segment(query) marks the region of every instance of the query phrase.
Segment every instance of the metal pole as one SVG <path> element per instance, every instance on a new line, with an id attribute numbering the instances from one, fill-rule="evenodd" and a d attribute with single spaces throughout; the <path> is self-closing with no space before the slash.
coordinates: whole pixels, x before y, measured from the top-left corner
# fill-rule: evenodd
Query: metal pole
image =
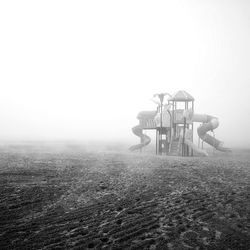
<path id="1" fill-rule="evenodd" d="M 163 104 L 164 98 L 164 94 L 159 94 L 160 104 L 160 146 L 159 144 L 160 148 L 159 148 L 160 150 L 160 154 L 162 154 L 162 124 L 163 126 L 162 122 L 163 118 L 162 120 L 163 116 L 162 118 L 163 113 L 162 115 Z"/>
<path id="2" fill-rule="evenodd" d="M 159 139 L 158 139 L 160 143 L 157 144 L 159 144 L 158 147 L 158 151 L 161 155 L 162 153 L 162 134 L 163 124 L 162 125 L 163 116 L 162 118 L 163 113 L 162 115 L 163 105 L 164 97 L 165 95 L 169 95 L 170 97 L 172 96 L 168 93 L 162 93 L 158 94 L 154 94 L 154 98 L 155 96 L 159 96 L 158 97 L 160 100 L 160 128 L 158 132 L 159 132 L 158 135 Z"/>
<path id="3" fill-rule="evenodd" d="M 164 97 L 163 93 L 162 95 L 161 93 L 159 96 L 161 104 L 160 110 L 161 114 L 160 112 L 161 117 L 160 120 L 161 118 L 160 125 L 160 154 L 162 154 L 162 105 Z"/>
<path id="4" fill-rule="evenodd" d="M 183 121 L 184 119 L 183 124 L 183 131 L 182 146 L 182 156 L 185 156 L 186 155 L 185 144 L 184 145 L 185 139 L 185 134 L 186 130 L 185 132 L 186 126 L 186 119 L 184 116 Z M 186 111 L 187 104 L 185 100 L 185 109 Z"/>
<path id="5" fill-rule="evenodd" d="M 158 153 L 158 131 L 156 126 L 156 156 Z"/>
<path id="6" fill-rule="evenodd" d="M 193 136 L 194 130 L 194 124 L 192 120 L 192 143 L 194 140 Z M 194 101 L 192 101 L 192 113 L 194 113 Z M 193 150 L 192 148 L 191 155 L 192 157 L 194 154 Z"/>

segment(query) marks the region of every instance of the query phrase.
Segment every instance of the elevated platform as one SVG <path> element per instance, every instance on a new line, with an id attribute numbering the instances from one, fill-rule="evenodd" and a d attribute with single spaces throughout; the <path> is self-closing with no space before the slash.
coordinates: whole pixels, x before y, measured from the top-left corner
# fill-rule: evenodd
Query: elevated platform
<path id="1" fill-rule="evenodd" d="M 153 119 L 148 119 L 146 120 L 140 120 L 140 124 L 143 128 L 144 129 L 156 129 L 157 127 L 156 121 Z"/>

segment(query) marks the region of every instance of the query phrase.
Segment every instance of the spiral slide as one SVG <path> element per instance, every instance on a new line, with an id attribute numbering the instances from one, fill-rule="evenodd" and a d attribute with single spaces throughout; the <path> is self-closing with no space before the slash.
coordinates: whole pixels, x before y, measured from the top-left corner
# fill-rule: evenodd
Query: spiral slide
<path id="1" fill-rule="evenodd" d="M 210 145 L 216 149 L 223 152 L 227 152 L 231 151 L 229 148 L 223 147 L 223 142 L 220 141 L 214 137 L 208 134 L 207 132 L 212 131 L 218 127 L 219 126 L 219 122 L 218 118 L 209 115 L 201 114 L 193 114 L 192 111 L 186 111 L 186 113 L 182 114 L 188 119 L 186 120 L 190 120 L 193 122 L 202 122 L 202 124 L 197 130 L 198 135 L 201 139 L 202 140 Z"/>
<path id="2" fill-rule="evenodd" d="M 133 151 L 138 150 L 149 144 L 151 142 L 151 138 L 148 136 L 144 134 L 143 133 L 143 127 L 140 125 L 138 125 L 134 127 L 133 126 L 132 130 L 135 135 L 141 138 L 141 143 L 136 145 L 131 146 L 129 149 L 129 150 Z"/>
<path id="3" fill-rule="evenodd" d="M 218 127 L 219 126 L 219 122 L 217 118 L 209 116 L 207 116 L 207 122 L 204 123 L 197 129 L 198 135 L 201 139 L 213 147 L 217 150 L 224 152 L 227 152 L 232 151 L 229 148 L 223 147 L 223 142 L 220 141 L 214 137 L 213 137 L 206 132 L 211 131 L 212 131 Z"/>

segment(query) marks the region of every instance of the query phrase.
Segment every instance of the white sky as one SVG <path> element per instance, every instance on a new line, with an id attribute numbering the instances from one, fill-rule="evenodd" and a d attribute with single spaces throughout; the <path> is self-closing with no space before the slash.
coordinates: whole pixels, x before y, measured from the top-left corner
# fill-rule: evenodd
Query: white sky
<path id="1" fill-rule="evenodd" d="M 0 140 L 41 140 L 66 139 L 89 140 L 93 139 L 129 141 L 139 141 L 131 132 L 131 127 L 137 124 L 136 115 L 140 110 L 153 110 L 156 106 L 149 100 L 155 92 L 174 92 L 183 88 L 195 97 L 195 111 L 219 117 L 220 125 L 215 134 L 229 146 L 250 146 L 250 68 L 250 1 L 237 0 L 157 1 L 46 1 L 42 1 L 0 1 Z"/>

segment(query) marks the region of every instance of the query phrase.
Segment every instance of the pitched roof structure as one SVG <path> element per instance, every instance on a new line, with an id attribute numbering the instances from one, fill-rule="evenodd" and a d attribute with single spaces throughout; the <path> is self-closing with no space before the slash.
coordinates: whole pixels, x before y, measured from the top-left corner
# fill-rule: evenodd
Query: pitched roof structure
<path id="1" fill-rule="evenodd" d="M 194 98 L 187 92 L 183 90 L 179 90 L 181 91 L 176 92 L 173 96 L 168 99 L 170 101 L 194 101 Z"/>

